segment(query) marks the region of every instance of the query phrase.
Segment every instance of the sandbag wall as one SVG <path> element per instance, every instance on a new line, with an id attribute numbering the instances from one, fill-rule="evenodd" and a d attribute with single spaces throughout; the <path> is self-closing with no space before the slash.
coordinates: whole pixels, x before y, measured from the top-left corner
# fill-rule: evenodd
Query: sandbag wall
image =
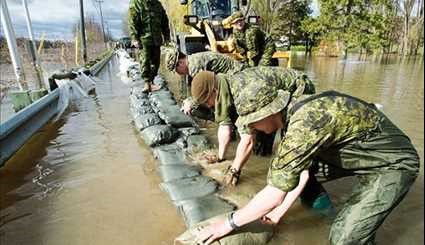
<path id="1" fill-rule="evenodd" d="M 131 77 L 134 85 L 130 94 L 130 111 L 135 127 L 146 144 L 150 146 L 157 161 L 157 170 L 163 181 L 159 187 L 168 195 L 183 217 L 187 227 L 191 227 L 196 224 L 209 218 L 234 210 L 235 206 L 228 203 L 215 195 L 218 189 L 218 183 L 211 178 L 201 175 L 201 167 L 187 159 L 186 153 L 195 152 L 209 148 L 209 144 L 206 136 L 200 134 L 200 130 L 193 119 L 181 112 L 171 92 L 167 87 L 165 80 L 159 76 L 155 77 L 154 84 L 161 86 L 160 90 L 147 94 L 142 92 L 143 85 L 140 81 L 140 74 L 137 65 L 132 64 L 128 69 L 128 73 Z"/>

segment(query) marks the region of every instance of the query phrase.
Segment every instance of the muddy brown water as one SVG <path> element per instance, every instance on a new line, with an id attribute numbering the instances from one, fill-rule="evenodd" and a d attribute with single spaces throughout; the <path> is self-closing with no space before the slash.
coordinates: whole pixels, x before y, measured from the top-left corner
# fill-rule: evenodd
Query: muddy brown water
<path id="1" fill-rule="evenodd" d="M 0 244 L 45 244 L 49 245 L 64 244 L 160 244 L 172 244 L 174 237 L 186 230 L 182 220 L 166 195 L 159 188 L 160 179 L 156 173 L 154 160 L 149 149 L 138 137 L 131 125 L 128 110 L 128 86 L 122 83 L 117 75 L 117 65 L 114 59 L 98 76 L 104 81 L 97 85 L 96 94 L 79 102 L 58 122 L 49 124 L 29 141 L 0 171 Z M 424 113 L 423 96 L 423 62 L 412 60 L 401 61 L 391 57 L 384 62 L 371 59 L 360 61 L 353 56 L 345 63 L 336 58 L 306 58 L 301 55 L 294 58 L 292 66 L 306 72 L 315 79 L 318 91 L 333 89 L 351 94 L 383 105 L 385 113 L 410 136 L 420 155 L 423 165 L 423 117 Z M 423 212 L 424 208 L 423 169 L 421 165 L 421 174 L 404 201 L 393 212 L 378 233 L 377 241 L 383 244 L 401 245 L 408 244 L 423 244 Z M 271 244 L 327 244 L 330 221 L 313 213 L 296 203 L 282 221 Z M 244 170 L 238 192 L 249 189 L 253 193 L 263 187 L 269 158 L 253 157 Z M 343 204 L 355 182 L 351 177 L 324 184 L 338 208 Z M 212 140 L 216 141 L 214 126 L 207 125 Z M 234 142 L 227 158 L 232 158 L 235 146 Z"/>

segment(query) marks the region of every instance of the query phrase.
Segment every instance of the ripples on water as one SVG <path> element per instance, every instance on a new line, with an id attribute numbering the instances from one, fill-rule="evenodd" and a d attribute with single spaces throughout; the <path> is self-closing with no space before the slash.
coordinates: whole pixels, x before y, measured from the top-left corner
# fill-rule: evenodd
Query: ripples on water
<path id="1" fill-rule="evenodd" d="M 80 102 L 71 108 L 63 120 L 48 125 L 35 137 L 11 160 L 6 168 L 0 169 L 0 244 L 64 244 L 64 240 L 71 244 L 172 244 L 173 238 L 184 230 L 183 222 L 167 198 L 158 188 L 159 179 L 154 171 L 155 167 L 149 149 L 141 145 L 129 122 L 128 111 L 128 87 L 116 78 L 116 66 L 114 62 L 101 73 L 102 80 L 97 85 L 97 94 Z M 302 56 L 296 56 L 293 61 L 295 68 L 303 70 L 315 79 L 318 91 L 333 89 L 370 101 L 382 104 L 387 115 L 411 137 L 423 160 L 423 83 L 423 63 L 408 61 L 401 63 L 396 59 L 389 58 L 383 63 L 371 59 L 359 61 L 353 56 L 347 61 L 331 58 L 316 57 L 306 59 Z M 423 240 L 423 220 L 417 219 L 423 215 L 423 177 L 391 218 L 392 222 L 383 229 L 383 241 L 387 244 L 413 244 Z M 309 214 L 297 205 L 279 229 L 275 244 L 326 244 L 328 223 Z M 343 202 L 341 193 L 350 193 L 344 181 L 328 186 L 335 201 Z M 414 227 L 406 232 L 402 227 Z"/>

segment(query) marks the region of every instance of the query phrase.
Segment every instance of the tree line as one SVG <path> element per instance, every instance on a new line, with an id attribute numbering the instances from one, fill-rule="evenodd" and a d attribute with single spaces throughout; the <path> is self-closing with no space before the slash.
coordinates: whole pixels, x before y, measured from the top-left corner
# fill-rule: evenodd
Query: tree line
<path id="1" fill-rule="evenodd" d="M 311 52 L 313 47 L 326 43 L 334 43 L 346 54 L 350 51 L 357 51 L 361 53 L 398 53 L 404 55 L 416 55 L 423 50 L 424 42 L 424 0 L 318 0 L 319 12 L 318 16 L 312 16 L 311 0 L 251 0 L 250 11 L 262 17 L 262 25 L 265 31 L 276 37 L 287 36 L 292 44 L 301 43 L 305 45 L 307 52 Z"/>
<path id="2" fill-rule="evenodd" d="M 312 0 L 248 0 L 248 5 L 243 10 L 246 15 L 257 15 L 261 17 L 260 25 L 264 31 L 268 33 L 276 40 L 285 37 L 289 40 L 289 46 L 300 45 L 305 47 L 306 52 L 311 53 L 314 48 L 333 44 L 332 49 L 337 49 L 339 53 L 357 52 L 361 54 L 377 53 L 382 54 L 397 53 L 403 55 L 414 55 L 423 54 L 424 38 L 424 0 L 317 0 L 319 15 L 313 16 Z M 188 27 L 184 25 L 182 16 L 187 14 L 186 6 L 181 6 L 178 0 L 161 0 L 168 14 L 172 31 L 177 32 L 188 31 Z M 127 15 L 123 20 L 123 31 L 127 34 Z"/>

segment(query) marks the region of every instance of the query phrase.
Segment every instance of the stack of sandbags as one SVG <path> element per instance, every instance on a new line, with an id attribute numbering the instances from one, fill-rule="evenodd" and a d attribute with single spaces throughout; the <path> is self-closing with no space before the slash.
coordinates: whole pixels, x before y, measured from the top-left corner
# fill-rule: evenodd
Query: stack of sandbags
<path id="1" fill-rule="evenodd" d="M 200 130 L 193 119 L 182 112 L 176 102 L 172 93 L 168 90 L 166 81 L 158 75 L 153 82 L 162 89 L 148 94 L 142 92 L 143 86 L 136 71 L 131 71 L 127 74 L 132 75 L 133 85 L 130 96 L 130 111 L 135 126 L 144 142 L 151 147 L 158 164 L 157 168 L 162 180 L 160 187 L 169 197 L 181 214 L 188 228 L 195 227 L 198 223 L 224 213 L 234 210 L 235 206 L 225 201 L 217 196 L 218 186 L 217 182 L 212 179 L 201 174 L 202 170 L 199 165 L 188 160 L 185 153 L 209 149 L 210 145 L 206 136 L 200 134 Z M 239 244 L 259 244 L 253 243 L 243 235 L 235 239 L 248 242 Z M 190 234 L 191 228 L 183 236 L 183 238 Z M 269 232 L 258 236 L 268 237 Z M 136 69 L 131 66 L 129 70 Z"/>

